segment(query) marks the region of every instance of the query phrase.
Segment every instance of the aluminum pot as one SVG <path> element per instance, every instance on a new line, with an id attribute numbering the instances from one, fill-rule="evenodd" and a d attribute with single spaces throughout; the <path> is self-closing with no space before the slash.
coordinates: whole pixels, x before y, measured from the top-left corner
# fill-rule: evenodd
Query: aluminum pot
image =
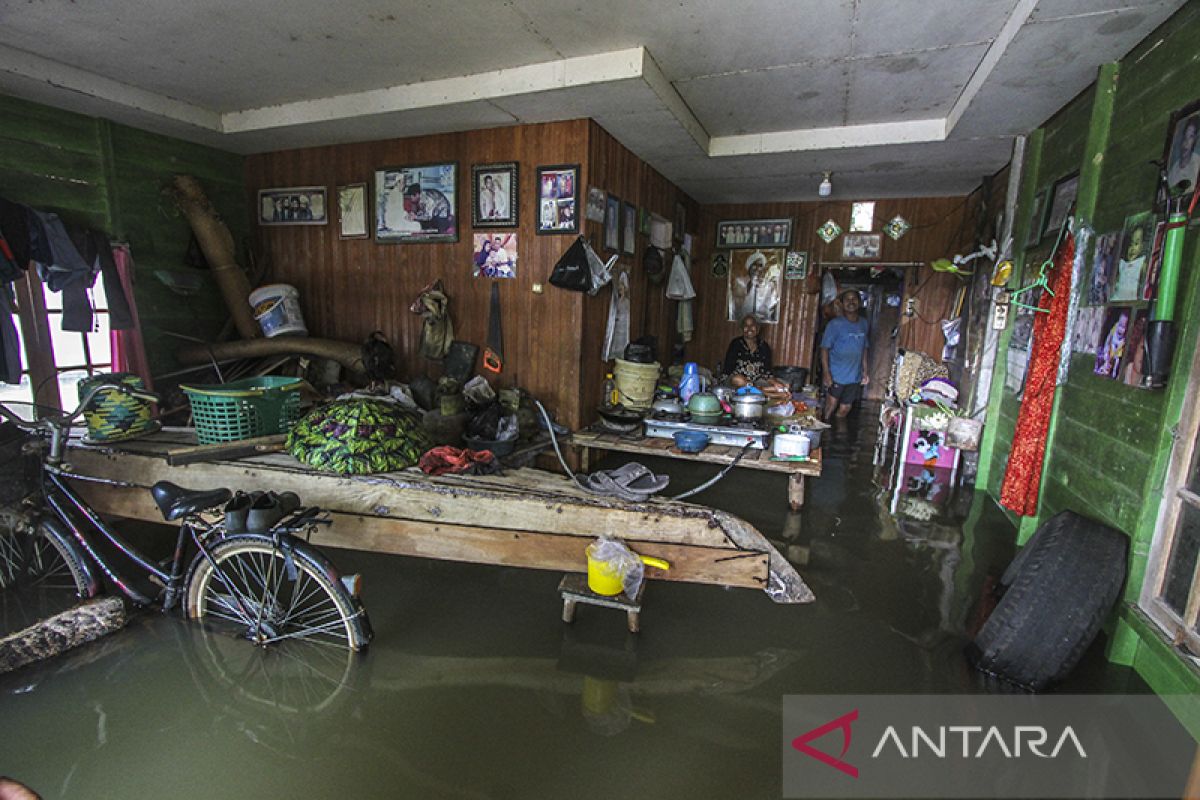
<path id="1" fill-rule="evenodd" d="M 767 398 L 760 394 L 746 393 L 748 394 L 735 395 L 731 400 L 733 415 L 738 421 L 749 422 L 758 421 L 764 419 L 767 402 Z"/>

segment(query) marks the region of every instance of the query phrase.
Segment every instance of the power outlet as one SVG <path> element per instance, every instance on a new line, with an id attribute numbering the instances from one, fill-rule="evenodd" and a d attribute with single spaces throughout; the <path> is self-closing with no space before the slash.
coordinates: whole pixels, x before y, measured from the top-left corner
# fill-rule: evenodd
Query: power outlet
<path id="1" fill-rule="evenodd" d="M 906 301 L 904 314 L 908 317 L 912 317 L 916 314 L 917 302 L 917 298 L 913 297 L 909 297 Z"/>
<path id="2" fill-rule="evenodd" d="M 1007 303 L 1002 304 L 998 303 L 993 305 L 991 327 L 995 330 L 1002 330 L 1006 327 L 1008 319 L 1010 307 Z"/>

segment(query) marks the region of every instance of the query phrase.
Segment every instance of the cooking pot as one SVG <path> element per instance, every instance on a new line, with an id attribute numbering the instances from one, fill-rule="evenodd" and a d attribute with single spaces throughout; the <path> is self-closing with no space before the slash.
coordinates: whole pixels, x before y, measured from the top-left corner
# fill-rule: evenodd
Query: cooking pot
<path id="1" fill-rule="evenodd" d="M 709 392 L 697 392 L 691 396 L 687 405 L 687 411 L 694 416 L 709 417 L 719 416 L 722 412 L 721 404 L 715 395 Z"/>
<path id="2" fill-rule="evenodd" d="M 683 415 L 684 408 L 678 397 L 671 396 L 666 396 L 655 399 L 652 405 L 652 412 L 670 415 Z"/>
<path id="3" fill-rule="evenodd" d="M 760 394 L 747 393 L 734 396 L 731 401 L 733 416 L 740 421 L 757 421 L 764 418 L 767 399 L 764 395 Z"/>
<path id="4" fill-rule="evenodd" d="M 802 434 L 791 434 L 777 433 L 773 438 L 773 455 L 777 458 L 785 459 L 806 458 L 810 455 L 811 445 L 810 439 Z"/>

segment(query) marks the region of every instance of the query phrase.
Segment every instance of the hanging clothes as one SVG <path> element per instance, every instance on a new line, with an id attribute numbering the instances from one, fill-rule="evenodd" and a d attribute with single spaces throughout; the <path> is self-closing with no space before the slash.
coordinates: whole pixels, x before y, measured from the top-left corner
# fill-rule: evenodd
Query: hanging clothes
<path id="1" fill-rule="evenodd" d="M 11 282 L 0 283 L 0 382 L 11 384 L 20 384 L 22 369 L 20 343 L 13 319 L 16 309 Z"/>
<path id="2" fill-rule="evenodd" d="M 113 325 L 110 331 L 110 338 L 113 372 L 135 374 L 141 377 L 147 390 L 153 391 L 153 384 L 136 305 L 133 301 L 134 295 L 133 288 L 135 272 L 131 254 L 127 246 L 119 246 L 109 252 L 122 298 L 128 298 L 127 310 L 130 324 L 122 328 Z M 106 294 L 112 298 L 106 278 Z M 110 316 L 113 307 L 110 298 Z"/>
<path id="3" fill-rule="evenodd" d="M 679 300 L 677 311 L 677 332 L 683 342 L 690 342 L 694 335 L 694 300 Z"/>
<path id="4" fill-rule="evenodd" d="M 105 234 L 96 230 L 67 225 L 67 231 L 76 249 L 86 263 L 91 264 L 94 284 L 94 277 L 97 271 L 101 276 L 107 300 L 110 330 L 125 330 L 131 328 L 134 324 L 126 291 L 118 274 L 114 258 L 114 248 Z"/>
<path id="5" fill-rule="evenodd" d="M 1043 293 L 1038 305 L 1049 312 L 1035 314 L 1024 396 L 1020 407 L 1007 467 L 1001 490 L 1000 504 L 1022 516 L 1036 516 L 1047 437 L 1058 378 L 1061 353 L 1066 333 L 1072 286 L 1075 239 L 1069 232 L 1055 256 L 1054 273 L 1048 285 L 1053 294 Z"/>
<path id="6" fill-rule="evenodd" d="M 425 287 L 414 302 L 410 306 L 410 312 L 421 314 L 424 319 L 420 349 L 420 354 L 426 358 L 434 360 L 443 360 L 448 353 L 454 337 L 453 326 L 448 314 L 449 299 L 442 286 L 441 281 L 437 280 Z"/>
<path id="7" fill-rule="evenodd" d="M 631 305 L 629 295 L 629 277 L 627 271 L 621 270 L 613 281 L 613 289 L 610 301 L 605 341 L 602 357 L 604 361 L 623 357 L 624 352 L 630 341 Z"/>

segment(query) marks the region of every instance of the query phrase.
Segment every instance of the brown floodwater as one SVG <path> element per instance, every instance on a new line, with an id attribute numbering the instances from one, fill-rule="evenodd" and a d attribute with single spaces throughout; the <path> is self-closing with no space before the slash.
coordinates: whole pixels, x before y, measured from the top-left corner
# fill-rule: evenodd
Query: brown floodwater
<path id="1" fill-rule="evenodd" d="M 361 571 L 376 639 L 363 655 L 265 651 L 158 612 L 140 612 L 125 630 L 53 660 L 0 677 L 0 773 L 15 776 L 48 798 L 447 798 L 780 797 L 781 697 L 791 694 L 1004 692 L 969 669 L 962 655 L 981 596 L 1012 555 L 1014 529 L 989 498 L 966 491 L 937 495 L 930 520 L 892 516 L 872 464 L 873 416 L 863 413 L 863 427 L 827 433 L 824 476 L 809 485 L 807 506 L 798 514 L 785 509 L 786 480 L 772 473 L 738 470 L 696 500 L 737 514 L 761 529 L 796 566 L 817 594 L 813 605 L 776 605 L 760 591 L 653 582 L 646 592 L 641 634 L 628 634 L 620 611 L 580 606 L 573 626 L 562 623 L 556 573 L 331 550 L 342 572 Z M 1132 671 L 1106 662 L 1098 643 L 1062 691 L 1147 692 Z M 672 476 L 670 495 L 699 484 L 717 468 L 647 458 L 646 465 Z"/>

